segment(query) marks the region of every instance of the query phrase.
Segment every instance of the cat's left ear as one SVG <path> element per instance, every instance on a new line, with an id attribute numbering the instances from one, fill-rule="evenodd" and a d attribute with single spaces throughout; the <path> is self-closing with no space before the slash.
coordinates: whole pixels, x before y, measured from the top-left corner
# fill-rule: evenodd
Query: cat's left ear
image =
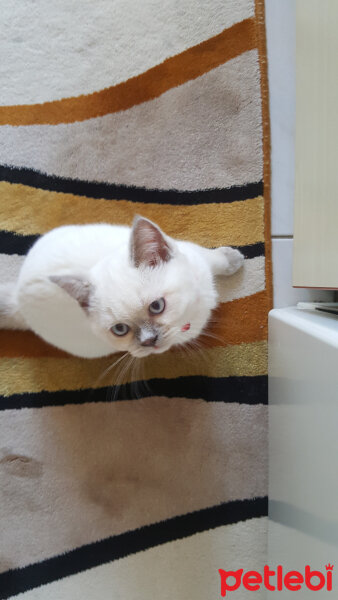
<path id="1" fill-rule="evenodd" d="M 173 244 L 169 238 L 165 235 L 157 225 L 145 218 L 138 216 L 134 220 L 131 233 L 130 244 L 130 255 L 133 265 L 137 267 L 142 265 L 147 266 L 154 267 L 170 260 L 174 254 L 174 249 Z"/>
<path id="2" fill-rule="evenodd" d="M 77 301 L 83 310 L 87 311 L 89 307 L 90 303 L 90 298 L 92 291 L 92 285 L 87 281 L 79 276 L 66 275 L 60 276 L 50 276 L 49 279 L 63 289 L 72 297 Z"/>

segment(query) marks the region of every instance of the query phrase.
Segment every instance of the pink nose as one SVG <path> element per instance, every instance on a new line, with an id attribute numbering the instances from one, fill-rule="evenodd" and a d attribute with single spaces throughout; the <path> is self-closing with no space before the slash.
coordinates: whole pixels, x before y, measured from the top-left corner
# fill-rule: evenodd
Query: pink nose
<path id="1" fill-rule="evenodd" d="M 184 325 L 181 329 L 182 332 L 187 331 L 190 329 L 190 323 L 188 323 Z"/>
<path id="2" fill-rule="evenodd" d="M 151 337 L 150 337 L 146 339 L 142 342 L 141 343 L 142 346 L 148 346 L 146 347 L 155 346 L 156 343 L 158 339 L 158 335 L 156 335 Z"/>

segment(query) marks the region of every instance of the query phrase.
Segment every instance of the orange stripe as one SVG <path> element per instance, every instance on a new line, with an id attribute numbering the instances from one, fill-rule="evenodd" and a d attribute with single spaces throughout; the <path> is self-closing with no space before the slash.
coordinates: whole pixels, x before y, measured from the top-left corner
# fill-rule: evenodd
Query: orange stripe
<path id="1" fill-rule="evenodd" d="M 268 312 L 269 296 L 266 290 L 256 294 L 227 303 L 221 304 L 214 314 L 213 319 L 213 324 L 208 330 L 206 336 L 202 335 L 200 339 L 204 345 L 209 347 L 221 345 L 237 345 L 243 343 L 249 343 L 267 340 L 268 326 L 267 318 Z M 212 335 L 218 336 L 221 340 L 207 337 L 208 331 Z"/>
<path id="2" fill-rule="evenodd" d="M 268 83 L 267 60 L 266 35 L 265 18 L 265 7 L 264 0 L 255 0 L 255 8 L 257 45 L 259 55 L 261 86 L 263 138 L 263 170 L 264 192 L 264 211 L 265 263 L 268 300 L 267 311 L 271 310 L 273 306 L 272 257 L 271 242 L 271 171 L 270 158 L 271 154 L 270 133 L 269 91 Z"/>
<path id="3" fill-rule="evenodd" d="M 0 125 L 24 125 L 69 123 L 92 118 L 124 110 L 157 97 L 172 88 L 183 84 L 188 81 L 196 78 L 237 56 L 256 47 L 255 24 L 254 19 L 246 19 L 225 30 L 221 33 L 166 60 L 162 63 L 137 76 L 119 84 L 91 94 L 38 104 L 0 107 Z"/>
<path id="4" fill-rule="evenodd" d="M 22 331 L 0 330 L 0 357 L 65 357 L 69 355 L 51 346 L 30 331 Z"/>
<path id="5" fill-rule="evenodd" d="M 265 340 L 267 336 L 268 293 L 264 291 L 251 296 L 220 305 L 214 314 L 215 324 L 207 330 L 211 334 L 221 338 L 223 342 L 212 337 L 202 336 L 200 340 L 203 346 L 212 347 L 226 345 L 237 345 L 243 343 L 250 343 Z M 0 330 L 0 357 L 64 357 L 69 355 L 49 345 L 30 332 Z"/>

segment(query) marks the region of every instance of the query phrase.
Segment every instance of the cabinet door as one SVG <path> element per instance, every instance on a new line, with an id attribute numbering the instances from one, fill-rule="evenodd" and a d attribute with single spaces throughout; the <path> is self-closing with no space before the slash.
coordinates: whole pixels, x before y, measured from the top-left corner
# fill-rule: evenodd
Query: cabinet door
<path id="1" fill-rule="evenodd" d="M 296 16 L 296 165 L 295 200 L 294 257 L 293 285 L 297 287 L 309 287 L 338 289 L 338 0 L 297 0 Z"/>

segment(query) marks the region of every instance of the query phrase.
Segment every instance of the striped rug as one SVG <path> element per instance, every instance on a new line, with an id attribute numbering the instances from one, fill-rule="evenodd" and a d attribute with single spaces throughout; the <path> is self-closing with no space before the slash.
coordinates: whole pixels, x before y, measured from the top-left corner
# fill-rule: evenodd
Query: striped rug
<path id="1" fill-rule="evenodd" d="M 246 257 L 244 269 L 228 279 L 218 281 L 221 302 L 202 352 L 190 354 L 175 350 L 145 360 L 137 371 L 101 376 L 112 359 L 78 360 L 49 346 L 29 332 L 0 332 L 0 599 L 15 597 L 25 600 L 119 600 L 207 600 L 221 597 L 219 570 L 261 570 L 266 561 L 267 485 L 267 314 L 271 304 L 271 271 L 269 211 L 269 137 L 263 0 L 168 0 L 164 2 L 125 0 L 59 0 L 55 3 L 3 0 L 0 42 L 2 80 L 0 115 L 0 281 L 15 279 L 26 251 L 41 234 L 61 224 L 99 222 L 130 224 L 136 212 L 154 220 L 171 236 L 210 246 L 229 245 L 240 248 Z M 235 598 L 247 597 L 239 589 Z"/>

